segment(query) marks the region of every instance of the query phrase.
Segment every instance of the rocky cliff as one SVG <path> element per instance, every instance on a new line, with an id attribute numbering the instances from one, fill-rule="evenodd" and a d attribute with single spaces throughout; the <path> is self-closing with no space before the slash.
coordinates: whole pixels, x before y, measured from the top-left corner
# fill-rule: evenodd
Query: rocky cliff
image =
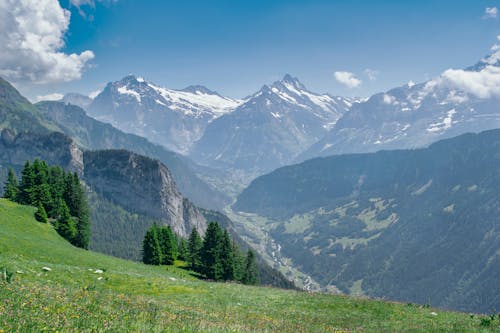
<path id="1" fill-rule="evenodd" d="M 124 150 L 103 150 L 105 151 L 84 152 L 84 180 L 97 194 L 118 205 L 126 208 L 130 211 L 156 219 L 162 223 L 170 225 L 177 234 L 187 237 L 194 227 L 200 232 L 204 233 L 207 224 L 205 219 L 195 206 L 183 197 L 177 189 L 171 173 L 161 162 Z"/>

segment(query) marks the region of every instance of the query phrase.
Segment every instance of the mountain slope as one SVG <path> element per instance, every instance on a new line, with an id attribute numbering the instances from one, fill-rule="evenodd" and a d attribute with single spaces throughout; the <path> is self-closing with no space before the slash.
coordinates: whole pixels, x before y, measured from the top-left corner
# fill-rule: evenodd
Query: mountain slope
<path id="1" fill-rule="evenodd" d="M 126 207 L 129 212 L 138 213 L 159 221 L 162 224 L 171 226 L 174 232 L 183 237 L 187 238 L 193 227 L 203 234 L 207 225 L 206 220 L 194 205 L 184 198 L 177 189 L 172 176 L 167 168 L 161 162 L 124 150 L 104 150 L 102 151 L 85 151 L 84 156 L 84 179 L 91 189 L 106 199 L 115 203 L 122 207 Z"/>
<path id="2" fill-rule="evenodd" d="M 500 194 L 500 129 L 476 134 L 469 134 L 436 143 L 426 149 L 378 152 L 373 154 L 344 155 L 310 160 L 300 164 L 279 169 L 272 173 L 257 179 L 241 194 L 233 208 L 240 211 L 255 213 L 269 218 L 269 231 L 284 252 L 295 264 L 325 286 L 334 285 L 343 291 L 393 299 L 423 303 L 428 302 L 436 306 L 472 311 L 492 311 L 500 306 L 500 295 L 496 287 L 500 273 L 500 258 L 497 253 L 500 246 Z"/>
<path id="3" fill-rule="evenodd" d="M 126 149 L 159 160 L 167 166 L 172 173 L 176 183 L 183 195 L 187 197 L 197 205 L 207 208 L 219 209 L 229 202 L 228 196 L 214 189 L 199 178 L 196 173 L 204 170 L 193 170 L 192 162 L 185 157 L 170 151 L 159 145 L 153 144 L 141 137 L 131 134 L 124 133 L 108 124 L 100 122 L 86 115 L 85 111 L 76 106 L 59 102 L 41 102 L 36 105 L 43 118 L 47 121 L 54 124 L 63 132 L 74 139 L 81 147 L 94 150 L 111 149 Z"/>
<path id="4" fill-rule="evenodd" d="M 441 76 L 418 85 L 411 83 L 371 97 L 365 102 L 357 104 L 338 121 L 336 125 L 326 136 L 298 158 L 298 162 L 314 157 L 346 153 L 373 152 L 383 149 L 394 149 L 424 147 L 433 142 L 468 132 L 478 132 L 500 127 L 500 118 L 499 95 L 496 91 L 495 83 L 500 74 L 500 68 L 497 59 L 500 54 L 498 50 L 475 65 L 463 70 L 447 70 Z"/>
<path id="5" fill-rule="evenodd" d="M 265 85 L 260 91 L 247 98 L 244 103 L 231 113 L 224 115 L 210 123 L 202 137 L 195 145 L 189 154 L 196 161 L 210 166 L 244 170 L 251 173 L 261 173 L 289 163 L 299 154 L 322 137 L 352 104 L 348 99 L 315 94 L 309 91 L 296 79 L 287 74 L 283 79 L 274 83 L 270 86 Z"/>
<path id="6" fill-rule="evenodd" d="M 364 332 L 415 330 L 422 331 L 486 332 L 495 331 L 497 322 L 490 323 L 490 327 L 480 326 L 482 316 L 471 317 L 467 314 L 447 312 L 407 305 L 327 295 L 312 295 L 302 292 L 253 287 L 227 283 L 212 283 L 196 280 L 185 271 L 177 268 L 147 266 L 75 248 L 58 236 L 50 225 L 36 222 L 33 217 L 34 209 L 0 199 L 0 268 L 14 273 L 11 283 L 2 282 L 0 293 L 2 316 L 0 329 L 7 332 L 42 331 L 48 329 L 61 332 L 72 331 L 114 331 L 119 332 L 136 331 L 207 331 L 216 332 L 239 331 L 332 331 L 338 327 L 354 331 L 362 328 Z M 435 310 L 438 316 L 430 315 Z"/>
<path id="7" fill-rule="evenodd" d="M 135 76 L 129 75 L 121 80 L 109 83 L 101 93 L 95 97 L 87 109 L 89 115 L 97 119 L 111 124 L 117 128 L 126 132 L 135 134 L 145 137 L 152 142 L 160 144 L 174 151 L 184 153 L 189 150 L 194 141 L 200 138 L 209 122 L 223 114 L 232 111 L 240 102 L 222 96 L 202 86 L 191 86 L 181 90 L 175 90 L 163 88 Z"/>
<path id="8" fill-rule="evenodd" d="M 46 124 L 39 116 L 35 107 L 12 86 L 11 84 L 0 77 L 0 130 L 5 129 L 9 129 L 14 134 L 28 131 L 43 134 L 47 134 L 52 129 L 50 125 Z"/>

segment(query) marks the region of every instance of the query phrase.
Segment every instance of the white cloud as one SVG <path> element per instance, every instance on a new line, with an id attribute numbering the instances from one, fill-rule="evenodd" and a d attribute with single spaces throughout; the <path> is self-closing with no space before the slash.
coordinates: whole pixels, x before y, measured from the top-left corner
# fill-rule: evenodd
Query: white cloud
<path id="1" fill-rule="evenodd" d="M 497 65 L 500 60 L 500 45 L 495 45 L 491 48 L 492 53 L 485 58 L 479 63 L 480 67 L 475 70 L 449 69 L 442 73 L 439 77 L 427 82 L 424 87 L 424 94 L 428 94 L 437 88 L 444 87 L 454 90 L 448 97 L 449 101 L 467 100 L 467 94 L 485 99 L 490 98 L 500 98 L 500 67 Z M 500 35 L 496 38 L 500 42 Z"/>
<path id="2" fill-rule="evenodd" d="M 444 72 L 437 80 L 438 84 L 443 85 L 466 92 L 480 98 L 500 97 L 500 68 L 495 66 L 488 65 L 479 71 L 470 71 L 450 69 Z"/>
<path id="3" fill-rule="evenodd" d="M 57 101 L 61 100 L 64 96 L 63 94 L 57 93 L 51 93 L 53 94 L 44 95 L 40 95 L 36 96 L 35 101 L 35 102 L 46 101 Z"/>
<path id="4" fill-rule="evenodd" d="M 498 14 L 498 9 L 495 7 L 487 7 L 485 10 L 484 16 L 483 17 L 484 19 L 497 18 Z"/>
<path id="5" fill-rule="evenodd" d="M 70 4 L 74 6 L 78 9 L 79 14 L 85 18 L 93 19 L 93 16 L 91 15 L 88 16 L 82 8 L 83 7 L 87 6 L 93 9 L 95 8 L 96 1 L 97 2 L 106 4 L 115 3 L 119 1 L 117 0 L 70 0 Z"/>
<path id="6" fill-rule="evenodd" d="M 338 72 L 334 72 L 335 79 L 340 83 L 348 87 L 349 88 L 354 88 L 360 86 L 362 83 L 362 81 L 356 77 L 353 73 L 345 71 L 336 71 Z"/>
<path id="7" fill-rule="evenodd" d="M 67 54 L 60 51 L 64 46 L 64 35 L 67 31 L 70 20 L 70 12 L 62 8 L 57 0 L 0 0 L 0 75 L 10 80 L 18 82 L 46 83 L 65 82 L 81 78 L 82 72 L 90 60 L 94 58 L 93 52 L 88 50 L 78 54 Z"/>
<path id="8" fill-rule="evenodd" d="M 367 76 L 370 81 L 375 81 L 380 73 L 380 71 L 371 69 L 365 69 L 364 72 Z"/>

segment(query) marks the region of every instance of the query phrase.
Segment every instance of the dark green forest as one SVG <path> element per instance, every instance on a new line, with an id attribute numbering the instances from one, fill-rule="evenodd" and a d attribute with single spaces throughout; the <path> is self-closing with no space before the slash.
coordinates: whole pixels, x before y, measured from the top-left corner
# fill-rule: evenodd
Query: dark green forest
<path id="1" fill-rule="evenodd" d="M 4 198 L 11 200 L 20 204 L 38 207 L 34 217 L 40 222 L 46 223 L 50 222 L 61 236 L 75 246 L 86 249 L 88 248 L 90 237 L 90 231 L 89 212 L 84 189 L 77 174 L 66 172 L 59 166 L 48 166 L 46 162 L 35 159 L 32 163 L 26 162 L 21 172 L 21 178 L 19 182 L 13 169 L 9 169 L 7 180 L 4 187 Z"/>
<path id="2" fill-rule="evenodd" d="M 254 252 L 248 249 L 246 253 L 241 250 L 236 242 L 231 239 L 227 230 L 223 229 L 215 222 L 210 222 L 204 238 L 201 237 L 196 229 L 192 230 L 187 241 L 187 246 L 183 249 L 186 240 L 176 235 L 169 226 L 158 226 L 154 224 L 148 229 L 144 237 L 143 246 L 143 262 L 152 265 L 172 265 L 176 259 L 187 261 L 188 268 L 205 278 L 216 281 L 238 281 L 242 283 L 254 285 L 259 284 L 259 275 Z"/>

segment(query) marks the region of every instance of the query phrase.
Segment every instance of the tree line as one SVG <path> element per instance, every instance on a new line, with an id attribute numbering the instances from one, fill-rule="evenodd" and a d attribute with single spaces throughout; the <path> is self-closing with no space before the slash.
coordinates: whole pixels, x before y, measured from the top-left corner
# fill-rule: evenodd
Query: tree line
<path id="1" fill-rule="evenodd" d="M 38 221 L 46 223 L 50 221 L 58 233 L 72 244 L 87 250 L 90 238 L 90 231 L 89 212 L 84 190 L 76 173 L 65 172 L 60 166 L 48 166 L 45 161 L 35 159 L 32 163 L 26 162 L 21 172 L 21 178 L 19 182 L 13 169 L 9 168 L 7 180 L 5 184 L 3 197 L 23 205 L 29 205 L 37 207 L 35 217 Z"/>
<path id="2" fill-rule="evenodd" d="M 259 283 L 258 271 L 253 251 L 249 250 L 245 254 L 234 241 L 232 241 L 227 230 L 222 229 L 216 222 L 210 222 L 203 240 L 194 227 L 187 241 L 173 233 L 170 226 L 159 227 L 154 223 L 146 232 L 143 243 L 143 262 L 152 265 L 171 265 L 177 259 L 186 261 L 190 269 L 209 279 L 217 281 L 236 281 L 254 285 Z"/>

